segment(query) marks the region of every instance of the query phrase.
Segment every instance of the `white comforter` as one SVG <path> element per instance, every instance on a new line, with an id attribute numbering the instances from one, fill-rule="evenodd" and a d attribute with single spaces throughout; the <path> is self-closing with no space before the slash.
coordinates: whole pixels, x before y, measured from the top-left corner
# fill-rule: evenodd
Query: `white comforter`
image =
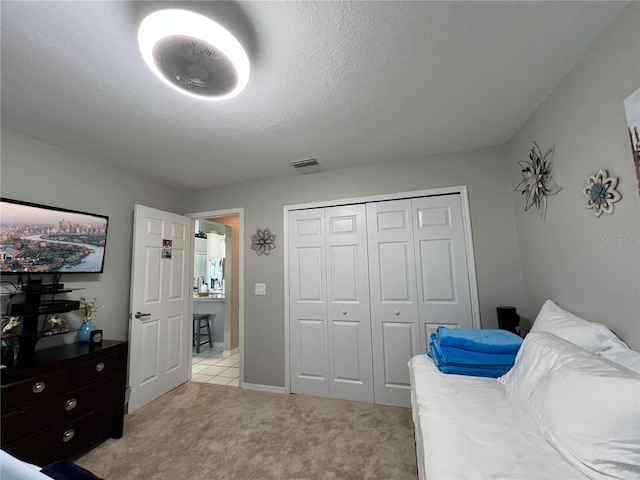
<path id="1" fill-rule="evenodd" d="M 0 450 L 0 480 L 50 480 L 52 478 L 40 472 L 41 468 L 37 466 L 19 460 L 3 450 Z"/>
<path id="2" fill-rule="evenodd" d="M 419 479 L 423 480 L 480 479 L 553 479 L 582 479 L 586 478 L 560 455 L 542 436 L 536 423 L 528 417 L 526 412 L 508 401 L 505 388 L 497 379 L 444 374 L 437 370 L 429 356 L 419 355 L 410 360 L 409 365 L 411 378 L 413 418 L 415 429 Z"/>

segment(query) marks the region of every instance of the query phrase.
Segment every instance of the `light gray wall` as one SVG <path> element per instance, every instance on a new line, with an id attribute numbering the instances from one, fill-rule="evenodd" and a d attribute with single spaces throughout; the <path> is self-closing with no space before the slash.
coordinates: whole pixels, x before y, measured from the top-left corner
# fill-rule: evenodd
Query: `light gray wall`
<path id="1" fill-rule="evenodd" d="M 504 151 L 500 149 L 484 149 L 409 161 L 395 162 L 250 183 L 193 192 L 187 211 L 194 212 L 243 207 L 245 214 L 245 238 L 240 240 L 245 256 L 244 276 L 245 283 L 244 366 L 244 382 L 278 386 L 284 386 L 285 352 L 284 329 L 284 284 L 283 205 L 333 200 L 450 186 L 468 185 L 481 311 L 481 320 L 484 327 L 496 327 L 495 307 L 504 304 L 521 305 L 523 297 L 520 266 L 513 218 L 515 214 L 511 195 L 508 162 Z M 256 228 L 269 227 L 276 235 L 276 249 L 268 256 L 258 256 L 251 250 L 249 237 Z M 254 296 L 254 283 L 263 282 L 267 285 L 267 296 Z"/>
<path id="2" fill-rule="evenodd" d="M 626 129 L 622 100 L 640 86 L 637 25 L 640 7 L 636 2 L 628 7 L 520 130 L 505 149 L 493 148 L 287 178 L 199 191 L 187 195 L 12 132 L 2 130 L 1 194 L 7 197 L 110 215 L 111 219 L 104 275 L 63 277 L 64 284 L 86 287 L 85 295 L 96 296 L 103 305 L 95 319 L 107 338 L 126 339 L 128 334 L 128 307 L 133 205 L 139 203 L 174 212 L 206 211 L 240 207 L 245 208 L 245 238 L 240 240 L 245 256 L 245 382 L 278 386 L 284 385 L 284 338 L 283 205 L 347 198 L 468 184 L 483 327 L 496 327 L 495 306 L 505 304 L 515 305 L 523 315 L 533 318 L 546 298 L 553 298 L 565 307 L 588 318 L 608 324 L 634 348 L 640 348 L 640 224 L 640 207 Z M 522 197 L 512 191 L 521 178 L 516 160 L 525 159 L 533 139 L 544 149 L 556 144 L 555 172 L 565 190 L 549 200 L 547 219 L 543 222 L 535 212 L 522 213 Z M 616 205 L 615 214 L 597 219 L 584 207 L 586 176 L 602 168 L 619 177 L 623 200 Z M 270 256 L 257 257 L 249 247 L 249 236 L 259 227 L 269 227 L 277 234 L 277 247 Z M 253 296 L 253 289 L 256 282 L 267 283 L 267 296 Z"/>
<path id="3" fill-rule="evenodd" d="M 1 172 L 0 189 L 2 196 L 19 200 L 108 215 L 109 223 L 104 273 L 93 275 L 78 275 L 64 274 L 61 281 L 67 286 L 87 288 L 86 290 L 70 293 L 67 298 L 78 299 L 82 296 L 97 297 L 98 303 L 104 305 L 95 314 L 94 320 L 98 328 L 103 329 L 105 338 L 124 340 L 128 338 L 129 291 L 131 268 L 131 250 L 133 226 L 133 210 L 136 203 L 174 212 L 184 212 L 183 198 L 184 194 L 140 177 L 134 176 L 50 145 L 2 128 L 1 135 Z M 66 335 L 73 338 L 42 339 L 37 348 L 47 347 L 50 343 L 75 340 L 74 335 Z M 17 280 L 17 277 L 7 276 L 4 280 Z"/>
<path id="4" fill-rule="evenodd" d="M 640 348 L 640 204 L 622 100 L 640 87 L 639 25 L 640 3 L 631 3 L 621 14 L 517 133 L 508 146 L 511 180 L 513 188 L 522 180 L 517 160 L 526 160 L 532 140 L 536 141 L 543 151 L 555 144 L 554 174 L 564 189 L 555 196 L 549 197 L 546 222 L 534 211 L 524 212 L 524 199 L 517 193 L 513 194 L 516 210 L 516 222 L 522 265 L 526 300 L 521 313 L 533 319 L 544 301 L 550 298 L 569 310 L 591 320 L 605 323 L 634 348 Z M 614 215 L 603 214 L 599 219 L 586 206 L 586 197 L 582 191 L 587 185 L 587 177 L 600 169 L 606 169 L 609 174 L 620 178 L 618 188 L 623 198 L 615 207 Z"/>

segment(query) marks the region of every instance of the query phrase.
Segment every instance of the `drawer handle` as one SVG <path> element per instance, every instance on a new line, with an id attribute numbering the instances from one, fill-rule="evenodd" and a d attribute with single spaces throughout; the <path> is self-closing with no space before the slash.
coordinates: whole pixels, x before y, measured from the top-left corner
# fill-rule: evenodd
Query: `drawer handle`
<path id="1" fill-rule="evenodd" d="M 101 362 L 96 365 L 96 371 L 99 372 L 103 371 L 105 367 L 105 364 L 102 362 Z"/>
<path id="2" fill-rule="evenodd" d="M 37 394 L 42 392 L 45 388 L 45 386 L 46 386 L 44 382 L 39 382 L 35 384 L 32 389 L 33 393 Z"/>
<path id="3" fill-rule="evenodd" d="M 62 437 L 62 441 L 66 443 L 73 439 L 75 435 L 75 431 L 72 429 L 70 429 L 65 431 Z"/>
<path id="4" fill-rule="evenodd" d="M 74 398 L 70 398 L 72 399 L 67 400 L 65 404 L 65 409 L 66 411 L 70 411 L 74 409 L 77 405 L 77 400 Z"/>

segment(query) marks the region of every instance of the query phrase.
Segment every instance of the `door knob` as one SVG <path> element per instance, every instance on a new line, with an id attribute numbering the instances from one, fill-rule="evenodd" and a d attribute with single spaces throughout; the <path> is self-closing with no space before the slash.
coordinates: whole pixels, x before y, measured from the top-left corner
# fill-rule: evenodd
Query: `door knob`
<path id="1" fill-rule="evenodd" d="M 135 318 L 137 319 L 150 317 L 152 315 L 148 313 L 142 313 L 138 311 L 138 312 L 135 313 Z"/>
<path id="2" fill-rule="evenodd" d="M 343 315 L 346 315 L 347 313 L 346 309 L 343 309 L 342 312 Z"/>
<path id="3" fill-rule="evenodd" d="M 395 310 L 394 313 L 394 315 L 399 316 L 400 314 L 401 313 L 397 310 Z"/>

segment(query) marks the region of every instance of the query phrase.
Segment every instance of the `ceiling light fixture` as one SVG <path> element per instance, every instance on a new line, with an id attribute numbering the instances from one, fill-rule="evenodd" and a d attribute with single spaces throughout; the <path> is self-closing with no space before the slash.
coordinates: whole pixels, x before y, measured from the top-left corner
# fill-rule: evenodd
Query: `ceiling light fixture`
<path id="1" fill-rule="evenodd" d="M 177 9 L 165 9 L 150 14 L 140 24 L 138 35 L 139 48 L 145 61 L 149 67 L 164 83 L 188 96 L 209 101 L 218 101 L 232 98 L 239 94 L 248 83 L 250 68 L 248 56 L 242 46 L 232 34 L 219 24 L 208 18 L 190 11 Z"/>

